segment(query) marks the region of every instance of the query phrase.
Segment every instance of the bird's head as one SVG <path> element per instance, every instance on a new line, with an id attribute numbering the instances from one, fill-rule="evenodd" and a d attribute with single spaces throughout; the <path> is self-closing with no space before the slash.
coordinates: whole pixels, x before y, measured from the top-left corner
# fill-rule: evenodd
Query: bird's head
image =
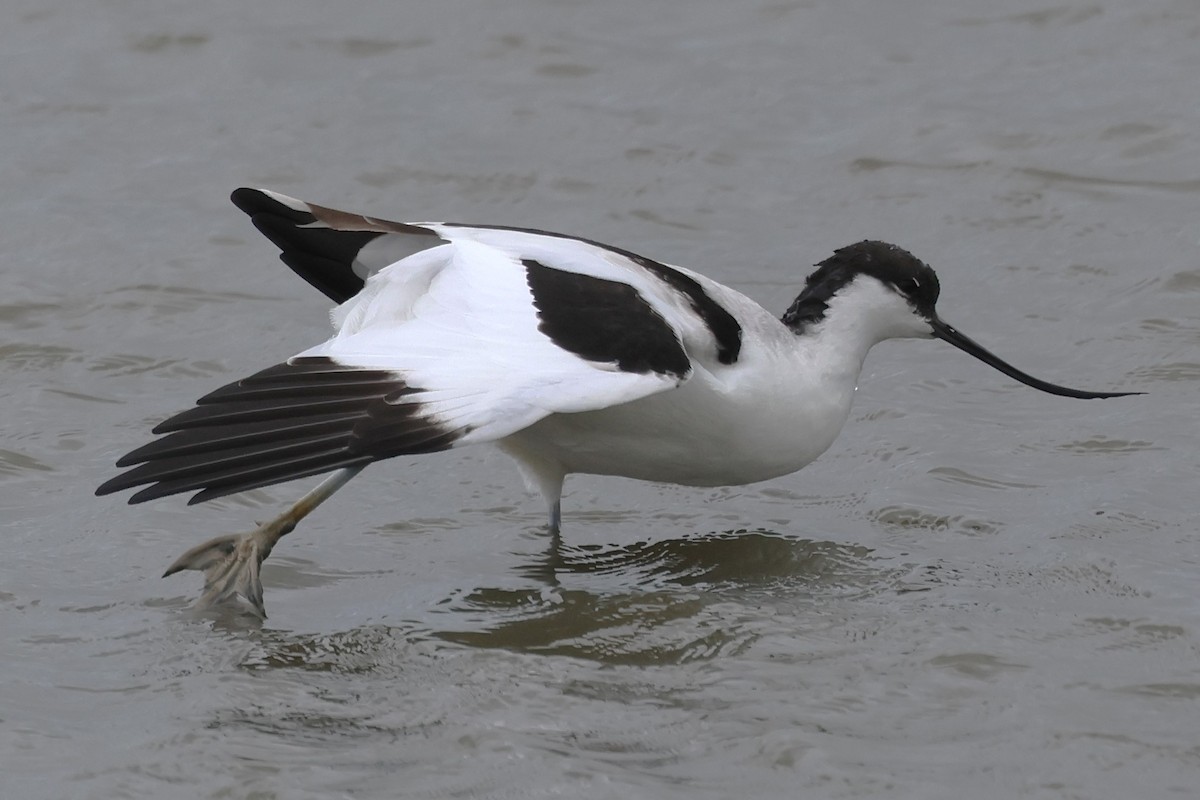
<path id="1" fill-rule="evenodd" d="M 829 328 L 827 335 L 858 338 L 867 346 L 891 338 L 939 338 L 1026 385 L 1051 394 L 1084 399 L 1118 397 L 1140 392 L 1105 393 L 1076 390 L 1039 380 L 1011 366 L 939 318 L 936 308 L 940 287 L 935 271 L 903 248 L 883 242 L 867 240 L 839 249 L 807 278 L 804 289 L 781 320 L 798 335 L 817 335 Z"/>

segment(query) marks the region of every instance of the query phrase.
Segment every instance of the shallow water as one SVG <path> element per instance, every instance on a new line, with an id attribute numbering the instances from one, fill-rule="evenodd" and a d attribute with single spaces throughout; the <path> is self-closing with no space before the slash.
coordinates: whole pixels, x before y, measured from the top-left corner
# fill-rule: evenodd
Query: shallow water
<path id="1" fill-rule="evenodd" d="M 0 623 L 5 643 L 0 698 L 0 786 L 5 797 L 551 797 L 1110 798 L 1193 796 L 1200 781 L 1200 540 L 1194 515 L 1200 366 L 1200 8 L 1190 0 L 1061 4 L 1016 0 L 661 5 L 517 1 L 491 6 L 454 2 L 331 4 L 63 2 L 18 3 L 1 29 L 6 292 L 0 303 L 4 422 L 0 453 Z M 374 465 L 289 537 L 266 564 L 268 622 L 189 611 L 199 578 L 157 576 L 187 546 L 266 517 L 306 488 L 292 484 L 188 508 L 179 497 L 135 507 L 91 495 L 119 455 L 147 440 L 150 426 L 207 391 L 311 345 L 326 335 L 325 301 L 287 271 L 226 196 L 246 183 L 381 216 L 521 224 L 578 233 L 699 269 L 782 312 L 814 262 L 864 236 L 897 241 L 940 270 L 943 317 L 1031 373 L 1080 388 L 1148 391 L 1138 399 L 1084 402 L 1050 397 L 1019 386 L 938 342 L 888 342 L 870 356 L 850 423 L 829 453 L 799 474 L 756 486 L 700 490 L 579 476 L 568 481 L 564 538 L 556 547 L 541 530 L 543 512 L 499 453 L 468 451 Z"/>

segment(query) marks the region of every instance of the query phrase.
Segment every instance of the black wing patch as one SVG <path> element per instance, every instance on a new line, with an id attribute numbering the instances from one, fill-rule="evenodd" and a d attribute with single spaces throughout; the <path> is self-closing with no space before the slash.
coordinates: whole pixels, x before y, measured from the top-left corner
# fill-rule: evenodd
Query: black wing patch
<path id="1" fill-rule="evenodd" d="M 392 371 L 347 368 L 326 357 L 305 357 L 280 364 L 219 389 L 200 399 L 195 407 L 160 423 L 153 432 L 169 434 L 122 457 L 117 467 L 139 465 L 98 487 L 99 496 L 145 484 L 153 484 L 131 496 L 130 504 L 178 493 L 199 490 L 190 503 L 405 454 L 416 454 L 449 449 L 468 429 L 454 429 L 422 415 L 423 404 L 405 396 L 419 394 L 421 390 L 407 385 Z"/>
<path id="2" fill-rule="evenodd" d="M 437 237 L 433 232 L 424 228 L 374 219 L 309 204 L 307 211 L 295 209 L 258 190 L 241 188 L 232 192 L 231 201 L 250 217 L 254 225 L 281 250 L 280 259 L 300 276 L 339 305 L 357 294 L 364 287 L 364 277 L 354 271 L 353 264 L 362 249 L 380 236 L 396 233 L 421 237 Z"/>
<path id="3" fill-rule="evenodd" d="M 307 210 L 295 209 L 258 190 L 243 188 L 234 191 L 231 198 L 235 205 L 250 216 L 256 227 L 282 250 L 280 258 L 299 275 L 339 305 L 359 292 L 364 284 L 363 278 L 353 271 L 353 263 L 361 249 L 381 235 L 396 233 L 421 237 L 438 237 L 432 230 L 418 226 L 366 217 L 306 203 Z M 738 359 L 742 344 L 742 328 L 733 315 L 711 297 L 695 279 L 669 266 L 624 249 L 585 238 L 536 229 L 496 225 L 473 225 L 461 223 L 442 223 L 447 227 L 458 227 L 510 231 L 577 241 L 623 256 L 646 270 L 683 295 L 714 337 L 717 347 L 717 359 L 724 364 L 734 364 Z"/>
<path id="4" fill-rule="evenodd" d="M 317 224 L 317 218 L 311 213 L 294 209 L 257 190 L 239 188 L 230 196 L 235 205 L 249 216 L 255 227 L 281 250 L 280 257 L 293 271 L 336 303 L 341 303 L 358 293 L 365 281 L 353 271 L 352 262 L 363 247 L 383 233 L 371 231 L 340 231 L 325 227 L 303 227 Z"/>
<path id="5" fill-rule="evenodd" d="M 732 364 L 736 362 L 740 353 L 742 328 L 732 314 L 709 296 L 695 279 L 663 264 L 626 251 L 617 251 L 653 273 L 665 282 L 688 297 L 693 308 L 700 316 L 716 340 L 718 349 L 718 361 L 723 364 Z"/>
<path id="6" fill-rule="evenodd" d="M 675 331 L 645 300 L 632 286 L 624 283 L 552 268 L 532 259 L 524 259 L 523 263 L 540 321 L 539 327 L 556 345 L 589 361 L 615 364 L 624 372 L 672 374 L 681 378 L 691 371 L 690 362 Z"/>
<path id="7" fill-rule="evenodd" d="M 578 241 L 621 255 L 649 271 L 674 289 L 687 297 L 693 309 L 709 329 L 717 343 L 718 359 L 722 364 L 734 364 L 739 357 L 742 341 L 742 328 L 734 316 L 705 292 L 704 288 L 693 278 L 669 266 L 624 249 L 589 239 L 544 230 L 495 225 L 470 225 L 462 223 L 442 223 L 447 227 L 470 227 L 488 230 L 505 230 Z"/>

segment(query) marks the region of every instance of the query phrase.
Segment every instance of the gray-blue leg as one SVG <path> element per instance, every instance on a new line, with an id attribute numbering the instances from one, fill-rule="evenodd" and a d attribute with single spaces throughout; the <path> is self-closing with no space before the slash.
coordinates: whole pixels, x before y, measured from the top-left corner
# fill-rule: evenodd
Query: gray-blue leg
<path id="1" fill-rule="evenodd" d="M 340 468 L 281 514 L 250 532 L 217 537 L 187 551 L 168 568 L 163 577 L 185 570 L 198 570 L 205 574 L 205 589 L 196 607 L 208 608 L 234 600 L 239 596 L 245 599 L 254 613 L 262 618 L 267 617 L 263 603 L 260 565 L 268 557 L 277 541 L 292 531 L 297 523 L 360 472 L 364 466 Z"/>

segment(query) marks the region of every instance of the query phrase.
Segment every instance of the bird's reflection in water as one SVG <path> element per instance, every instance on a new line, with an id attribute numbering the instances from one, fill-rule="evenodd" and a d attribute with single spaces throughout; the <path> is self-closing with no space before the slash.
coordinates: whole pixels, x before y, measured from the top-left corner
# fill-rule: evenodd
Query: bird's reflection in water
<path id="1" fill-rule="evenodd" d="M 744 529 L 708 533 L 623 546 L 565 545 L 559 536 L 552 536 L 544 553 L 518 567 L 518 577 L 535 585 L 518 588 L 480 588 L 448 600 L 442 610 L 455 615 L 455 629 L 435 632 L 439 638 L 470 646 L 572 656 L 612 663 L 677 663 L 742 650 L 757 638 L 763 603 L 779 602 L 791 608 L 827 598 L 867 594 L 885 587 L 890 567 L 876 562 L 867 547 L 789 537 L 773 531 Z"/>
<path id="2" fill-rule="evenodd" d="M 412 666 L 412 659 L 434 642 L 531 654 L 569 656 L 610 664 L 676 664 L 740 652 L 765 633 L 781 626 L 793 631 L 820 620 L 823 604 L 889 591 L 902 568 L 862 546 L 788 536 L 775 531 L 737 529 L 618 546 L 566 544 L 558 535 L 536 534 L 546 545 L 537 555 L 522 554 L 520 565 L 510 572 L 508 585 L 469 589 L 446 598 L 422 620 L 361 626 L 345 631 L 315 635 L 263 628 L 261 620 L 231 606 L 193 614 L 210 620 L 214 630 L 257 644 L 241 666 L 253 670 L 283 668 L 354 673 Z M 281 562 L 275 577 L 286 581 L 288 564 Z"/>
<path id="3" fill-rule="evenodd" d="M 833 542 L 794 538 L 773 531 L 738 529 L 621 546 L 589 545 L 564 545 L 556 534 L 540 561 L 521 567 L 521 573 L 532 579 L 545 579 L 554 584 L 561 576 L 573 574 L 587 575 L 618 574 L 634 578 L 641 584 L 743 588 L 786 582 L 796 584 L 839 584 L 859 573 L 871 554 L 870 548 Z"/>

